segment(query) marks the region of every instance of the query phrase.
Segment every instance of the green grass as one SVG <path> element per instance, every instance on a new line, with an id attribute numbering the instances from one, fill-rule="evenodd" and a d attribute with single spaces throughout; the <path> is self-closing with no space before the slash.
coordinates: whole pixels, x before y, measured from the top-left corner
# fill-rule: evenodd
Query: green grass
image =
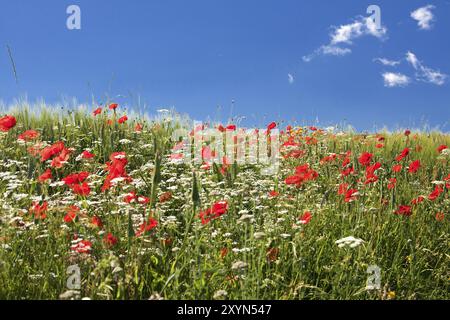
<path id="1" fill-rule="evenodd" d="M 175 143 L 170 136 L 177 127 L 187 127 L 187 120 L 171 113 L 171 120 L 135 118 L 120 126 L 115 120 L 124 113 L 119 107 L 116 115 L 106 111 L 98 117 L 79 111 L 44 109 L 35 114 L 23 105 L 10 113 L 17 118 L 17 125 L 11 130 L 0 134 L 0 299 L 55 299 L 68 290 L 66 269 L 76 263 L 81 269 L 81 286 L 78 298 L 105 299 L 147 299 L 158 296 L 168 299 L 212 299 L 219 290 L 225 290 L 230 299 L 449 299 L 450 202 L 448 188 L 434 202 L 427 199 L 413 208 L 410 217 L 393 214 L 399 205 L 409 205 L 411 200 L 421 195 L 428 197 L 434 187 L 433 181 L 442 181 L 450 173 L 449 156 L 436 150 L 439 145 L 450 145 L 450 136 L 437 132 L 413 132 L 408 138 L 402 132 L 380 133 L 385 137 L 384 148 L 376 148 L 376 135 L 314 133 L 303 127 L 294 137 L 306 154 L 300 158 L 282 159 L 279 173 L 274 176 L 262 176 L 260 165 L 232 165 L 224 176 L 216 170 L 205 171 L 196 165 L 171 163 L 167 157 Z M 39 141 L 49 144 L 60 141 L 73 150 L 67 163 L 61 169 L 52 169 L 53 184 L 70 173 L 88 171 L 91 194 L 86 197 L 77 196 L 66 186 L 39 183 L 36 178 L 51 166 L 28 153 L 27 148 Z M 106 192 L 100 190 L 106 176 L 105 165 L 112 152 L 125 151 L 128 161 L 126 169 L 133 183 L 122 183 Z M 307 162 L 320 176 L 298 187 L 285 185 L 284 179 L 295 171 L 296 166 Z M 374 153 L 374 161 L 380 161 L 383 167 L 377 171 L 378 182 L 365 186 L 365 172 L 356 159 L 365 151 Z M 356 174 L 343 180 L 339 175 L 342 160 L 321 164 L 319 160 L 331 153 L 341 154 L 352 150 L 351 160 Z M 216 201 L 228 201 L 228 212 L 204 226 L 197 215 Z M 370 264 L 381 267 L 381 290 L 365 290 Z M 159 223 L 151 233 L 138 237 L 133 234 L 143 218 L 151 214 Z M 339 183 L 345 181 L 360 191 L 357 200 L 347 203 L 337 192 Z M 69 250 L 74 234 L 93 243 L 90 254 L 79 254 Z M 48 201 L 49 208 L 45 219 L 35 221 L 28 210 L 35 200 Z M 412 150 L 404 161 L 402 172 L 395 174 L 391 169 L 396 157 L 406 146 Z M 17 135 L 28 129 L 39 130 L 40 136 L 36 142 L 18 143 Z M 132 191 L 151 199 L 151 204 L 124 203 L 123 196 Z M 334 241 L 348 236 L 364 239 L 363 243 L 355 248 L 339 247 Z M 74 223 L 65 223 L 63 219 L 69 205 L 79 206 L 83 212 Z M 104 234 L 109 232 L 118 238 L 118 243 L 110 248 L 103 241 Z M 420 160 L 422 165 L 416 174 L 408 173 L 407 166 L 413 160 Z M 87 148 L 95 155 L 94 159 L 77 161 L 77 156 Z M 298 219 L 306 210 L 312 213 L 312 220 L 306 225 L 299 224 Z M 103 220 L 103 229 L 96 228 L 89 222 L 94 214 Z M 396 189 L 387 189 L 388 179 L 396 176 Z M 164 192 L 171 192 L 172 198 L 163 203 L 158 200 Z M 314 136 L 318 144 L 306 145 L 304 136 Z M 231 268 L 238 260 L 247 263 L 244 269 Z M 134 127 L 137 122 L 144 125 L 142 132 L 136 134 Z M 268 252 L 271 248 L 279 253 L 269 260 Z M 267 196 L 272 189 L 280 193 L 276 198 Z M 253 215 L 251 219 L 238 221 L 243 214 Z M 440 222 L 435 217 L 439 211 L 445 214 Z M 155 163 L 158 155 L 162 155 L 161 163 Z M 107 125 L 107 119 L 113 119 L 113 125 Z M 229 252 L 221 257 L 224 247 Z"/>

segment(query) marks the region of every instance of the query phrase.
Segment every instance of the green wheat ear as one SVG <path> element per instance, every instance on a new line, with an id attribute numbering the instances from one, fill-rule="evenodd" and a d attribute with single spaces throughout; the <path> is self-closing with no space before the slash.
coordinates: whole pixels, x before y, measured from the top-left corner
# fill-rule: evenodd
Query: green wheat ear
<path id="1" fill-rule="evenodd" d="M 192 199 L 194 206 L 194 212 L 196 208 L 200 208 L 201 206 L 201 202 L 198 185 L 197 177 L 195 171 L 193 171 L 192 176 L 193 174 L 192 191 Z"/>
<path id="2" fill-rule="evenodd" d="M 157 190 L 159 183 L 161 180 L 161 161 L 162 159 L 160 154 L 158 150 L 155 155 L 155 166 L 152 175 L 152 184 L 150 202 L 151 200 L 151 207 L 155 206 L 156 200 Z"/>

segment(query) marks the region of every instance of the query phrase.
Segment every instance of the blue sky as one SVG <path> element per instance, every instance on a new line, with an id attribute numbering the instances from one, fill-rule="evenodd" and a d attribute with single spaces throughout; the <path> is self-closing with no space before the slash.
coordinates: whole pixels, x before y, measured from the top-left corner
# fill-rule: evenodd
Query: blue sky
<path id="1" fill-rule="evenodd" d="M 75 97 L 81 102 L 91 101 L 92 97 L 102 103 L 108 95 L 123 105 L 136 106 L 140 98 L 141 110 L 153 114 L 157 109 L 171 107 L 196 119 L 226 119 L 230 116 L 245 115 L 245 125 L 262 125 L 273 120 L 294 120 L 312 122 L 317 119 L 324 125 L 346 122 L 361 130 L 369 130 L 386 125 L 392 129 L 399 127 L 439 126 L 446 131 L 450 131 L 450 79 L 446 77 L 450 72 L 450 1 L 380 1 L 348 0 L 344 1 L 248 0 L 149 0 L 100 0 L 68 1 L 58 0 L 24 1 L 2 1 L 0 8 L 0 98 L 6 103 L 25 95 L 32 101 L 42 98 L 51 103 L 60 101 L 65 97 Z M 73 3 L 81 8 L 81 30 L 68 30 L 66 26 L 66 8 Z M 367 22 L 366 8 L 373 3 L 381 8 L 381 29 L 373 30 Z M 18 83 L 14 79 L 6 45 L 11 47 L 17 69 Z M 415 20 L 410 13 L 420 8 L 425 8 L 415 14 Z"/>

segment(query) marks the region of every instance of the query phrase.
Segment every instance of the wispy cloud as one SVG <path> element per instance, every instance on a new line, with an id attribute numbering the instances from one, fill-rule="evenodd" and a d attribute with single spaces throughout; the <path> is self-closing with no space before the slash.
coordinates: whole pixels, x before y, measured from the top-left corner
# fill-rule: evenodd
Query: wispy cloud
<path id="1" fill-rule="evenodd" d="M 400 64 L 401 62 L 402 61 L 397 61 L 391 60 L 384 58 L 376 58 L 372 61 L 378 62 L 386 66 L 391 66 L 393 67 Z"/>
<path id="2" fill-rule="evenodd" d="M 444 85 L 445 81 L 448 76 L 444 74 L 437 70 L 435 70 L 423 65 L 421 61 L 417 57 L 414 53 L 408 51 L 406 54 L 406 59 L 413 67 L 416 71 L 416 76 L 417 80 L 438 85 Z"/>
<path id="3" fill-rule="evenodd" d="M 333 30 L 330 34 L 330 39 L 329 43 L 321 46 L 312 53 L 302 57 L 303 61 L 308 62 L 318 55 L 326 55 L 343 56 L 351 53 L 353 51 L 348 46 L 353 44 L 354 40 L 364 36 L 373 36 L 379 38 L 383 38 L 387 33 L 387 28 L 383 26 L 378 29 L 372 18 L 359 16 L 351 23 L 333 27 Z"/>
<path id="4" fill-rule="evenodd" d="M 288 73 L 288 80 L 289 84 L 293 84 L 295 79 L 294 80 L 294 76 L 292 74 Z"/>
<path id="5" fill-rule="evenodd" d="M 416 55 L 409 51 L 406 54 L 406 59 L 416 70 L 419 69 L 420 65 L 420 63 L 417 58 Z"/>
<path id="6" fill-rule="evenodd" d="M 423 30 L 427 30 L 431 29 L 432 25 L 431 23 L 435 20 L 434 17 L 432 10 L 436 7 L 432 5 L 428 5 L 417 9 L 410 14 L 411 18 L 412 18 L 418 22 L 418 24 L 419 28 Z"/>
<path id="7" fill-rule="evenodd" d="M 384 81 L 384 85 L 387 87 L 403 87 L 407 86 L 410 82 L 410 78 L 404 74 L 398 73 L 388 72 L 386 72 L 382 74 Z"/>
<path id="8" fill-rule="evenodd" d="M 346 55 L 352 52 L 351 49 L 347 48 L 343 48 L 331 45 L 324 45 L 320 47 L 319 50 L 322 54 L 328 55 L 341 56 Z"/>
<path id="9" fill-rule="evenodd" d="M 312 53 L 308 55 L 302 57 L 303 62 L 309 62 L 314 59 L 317 55 L 324 55 L 343 56 L 351 53 L 353 51 L 349 48 L 342 48 L 337 46 L 331 45 L 323 45 L 317 49 Z"/>
<path id="10" fill-rule="evenodd" d="M 405 86 L 412 82 L 412 80 L 420 81 L 433 84 L 440 86 L 444 84 L 448 76 L 438 70 L 435 70 L 424 65 L 417 57 L 412 51 L 408 51 L 405 56 L 405 60 L 414 68 L 415 72 L 413 79 L 405 75 L 400 73 L 386 72 L 382 74 L 384 81 L 385 86 L 388 87 Z M 401 63 L 401 60 L 395 61 L 383 58 L 377 58 L 372 61 L 379 62 L 386 66 L 395 66 Z"/>

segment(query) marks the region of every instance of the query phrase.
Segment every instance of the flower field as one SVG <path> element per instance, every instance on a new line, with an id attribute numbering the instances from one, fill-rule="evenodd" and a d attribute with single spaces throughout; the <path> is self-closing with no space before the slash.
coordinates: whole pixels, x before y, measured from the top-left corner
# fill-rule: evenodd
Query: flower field
<path id="1" fill-rule="evenodd" d="M 280 168 L 274 175 L 262 175 L 263 164 L 236 164 L 224 159 L 219 163 L 204 162 L 200 164 L 179 161 L 174 150 L 178 147 L 171 134 L 180 127 L 195 130 L 187 119 L 169 111 L 153 119 L 128 115 L 121 105 L 110 104 L 87 111 L 44 110 L 34 113 L 24 106 L 0 115 L 0 299 L 377 299 L 450 299 L 450 193 L 450 135 L 437 132 L 400 131 L 365 134 L 276 123 L 265 124 L 267 131 L 280 129 Z M 220 126 L 222 132 L 239 130 L 231 121 L 227 124 L 210 123 L 211 128 Z M 74 274 L 70 270 L 79 270 L 79 283 L 70 281 Z M 204 144 L 202 151 L 209 153 L 209 146 Z"/>

